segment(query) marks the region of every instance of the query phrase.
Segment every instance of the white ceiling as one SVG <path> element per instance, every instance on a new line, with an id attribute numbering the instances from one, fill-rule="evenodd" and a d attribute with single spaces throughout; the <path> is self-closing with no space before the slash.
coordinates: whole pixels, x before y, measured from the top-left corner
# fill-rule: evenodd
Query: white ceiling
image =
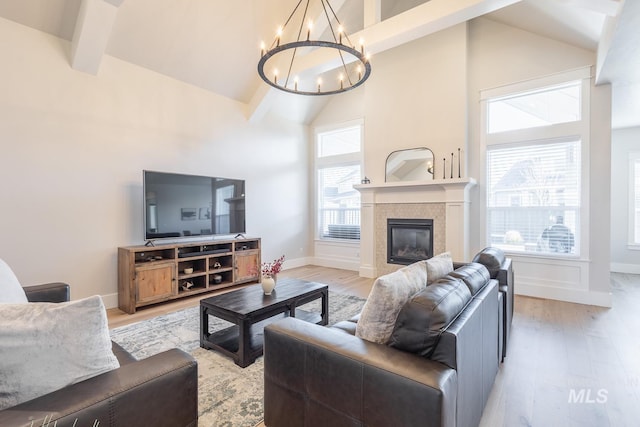
<path id="1" fill-rule="evenodd" d="M 86 48 L 93 49 L 97 71 L 101 55 L 106 54 L 250 105 L 256 111 L 264 99 L 273 98 L 257 76 L 256 67 L 260 51 L 260 41 L 273 35 L 278 25 L 289 15 L 297 0 L 62 0 L 0 0 L 0 16 L 80 45 L 76 54 L 91 63 Z M 374 34 L 384 34 L 388 40 L 375 40 L 380 51 L 467 19 L 483 16 L 586 49 L 598 52 L 598 83 L 611 82 L 614 89 L 614 127 L 640 126 L 640 33 L 636 30 L 640 24 L 640 0 L 507 0 L 469 0 L 452 2 L 444 0 L 331 0 L 349 33 L 367 33 L 371 28 L 363 29 L 367 9 L 378 7 L 383 21 L 399 15 L 416 27 L 412 29 L 399 28 L 393 36 L 387 31 Z M 415 23 L 435 10 L 441 14 L 438 21 L 420 26 Z M 114 10 L 112 20 L 100 14 L 106 7 Z M 70 58 L 74 67 L 78 58 Z"/>

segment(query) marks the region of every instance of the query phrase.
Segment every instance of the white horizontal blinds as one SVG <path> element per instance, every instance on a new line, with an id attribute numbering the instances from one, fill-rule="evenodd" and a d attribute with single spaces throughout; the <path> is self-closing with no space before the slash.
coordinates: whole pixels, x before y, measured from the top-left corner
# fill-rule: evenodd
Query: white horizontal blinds
<path id="1" fill-rule="evenodd" d="M 634 234 L 633 232 L 634 240 L 633 244 L 640 244 L 640 158 L 636 158 L 634 162 L 634 181 L 634 195 L 633 199 L 634 205 Z"/>
<path id="2" fill-rule="evenodd" d="M 352 164 L 351 165 L 324 167 L 318 169 L 318 187 L 319 197 L 318 222 L 320 237 L 355 240 L 360 240 L 360 193 L 352 187 L 360 182 L 360 164 Z"/>
<path id="3" fill-rule="evenodd" d="M 532 142 L 509 146 L 495 146 L 487 148 L 487 227 L 489 243 L 509 251 L 522 252 L 564 254 L 579 255 L 578 235 L 580 220 L 581 144 L 579 140 L 558 142 Z"/>
<path id="4" fill-rule="evenodd" d="M 546 87 L 522 93 L 491 99 L 488 103 L 487 109 L 488 113 L 487 132 L 491 134 L 500 132 L 539 127 L 562 123 L 574 122 L 581 120 L 581 80 Z"/>

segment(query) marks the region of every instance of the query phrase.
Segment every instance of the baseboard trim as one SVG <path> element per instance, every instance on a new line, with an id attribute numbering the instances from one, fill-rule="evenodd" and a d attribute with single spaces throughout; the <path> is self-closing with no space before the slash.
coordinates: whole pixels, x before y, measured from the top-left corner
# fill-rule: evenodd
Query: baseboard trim
<path id="1" fill-rule="evenodd" d="M 611 293 L 606 292 L 586 291 L 548 287 L 544 287 L 521 284 L 516 281 L 515 292 L 518 295 L 547 299 L 557 300 L 567 302 L 605 307 L 609 308 L 612 307 L 612 300 Z"/>
<path id="2" fill-rule="evenodd" d="M 308 257 L 301 257 L 303 258 L 298 258 L 289 260 L 285 260 L 284 264 L 283 265 L 283 270 L 291 269 L 305 266 L 311 264 L 312 264 L 312 258 Z"/>
<path id="3" fill-rule="evenodd" d="M 118 306 L 118 293 L 111 293 L 113 294 L 101 295 L 103 302 L 103 303 L 107 309 L 113 308 L 117 308 Z"/>
<path id="4" fill-rule="evenodd" d="M 330 257 L 313 257 L 311 264 L 319 266 L 341 269 L 353 271 L 360 271 L 360 263 L 359 259 L 332 258 Z"/>
<path id="5" fill-rule="evenodd" d="M 610 270 L 613 272 L 623 273 L 630 274 L 640 274 L 640 265 L 636 264 L 614 263 L 612 262 L 610 265 Z"/>

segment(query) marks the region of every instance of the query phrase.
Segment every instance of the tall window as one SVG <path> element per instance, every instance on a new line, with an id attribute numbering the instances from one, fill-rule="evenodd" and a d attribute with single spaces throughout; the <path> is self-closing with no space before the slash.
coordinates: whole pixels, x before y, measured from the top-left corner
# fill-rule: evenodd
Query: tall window
<path id="1" fill-rule="evenodd" d="M 486 155 L 486 238 L 489 245 L 499 247 L 508 252 L 554 256 L 580 256 L 583 186 L 583 158 L 585 142 L 588 138 L 588 130 L 583 121 L 583 106 L 588 96 L 589 73 L 572 72 L 575 78 L 549 84 L 547 79 L 541 79 L 537 88 L 535 81 L 483 92 L 483 138 Z"/>
<path id="2" fill-rule="evenodd" d="M 361 175 L 361 125 L 357 124 L 317 133 L 316 138 L 317 204 L 317 217 L 318 237 L 322 239 L 337 239 L 360 240 L 360 193 L 352 187 L 360 183 Z"/>
<path id="3" fill-rule="evenodd" d="M 629 186 L 630 190 L 629 199 L 630 208 L 629 217 L 629 227 L 630 231 L 629 236 L 629 245 L 633 247 L 633 249 L 640 249 L 640 152 L 631 152 L 629 158 L 629 173 L 630 179 Z"/>

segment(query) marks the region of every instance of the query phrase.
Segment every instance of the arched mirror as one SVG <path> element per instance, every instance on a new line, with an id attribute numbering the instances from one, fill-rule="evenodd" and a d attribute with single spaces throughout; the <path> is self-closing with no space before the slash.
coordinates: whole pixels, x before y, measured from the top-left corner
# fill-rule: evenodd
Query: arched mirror
<path id="1" fill-rule="evenodd" d="M 385 182 L 416 181 L 434 180 L 434 158 L 433 153 L 430 149 L 423 147 L 409 149 L 399 150 L 390 153 L 386 160 L 385 169 Z"/>

